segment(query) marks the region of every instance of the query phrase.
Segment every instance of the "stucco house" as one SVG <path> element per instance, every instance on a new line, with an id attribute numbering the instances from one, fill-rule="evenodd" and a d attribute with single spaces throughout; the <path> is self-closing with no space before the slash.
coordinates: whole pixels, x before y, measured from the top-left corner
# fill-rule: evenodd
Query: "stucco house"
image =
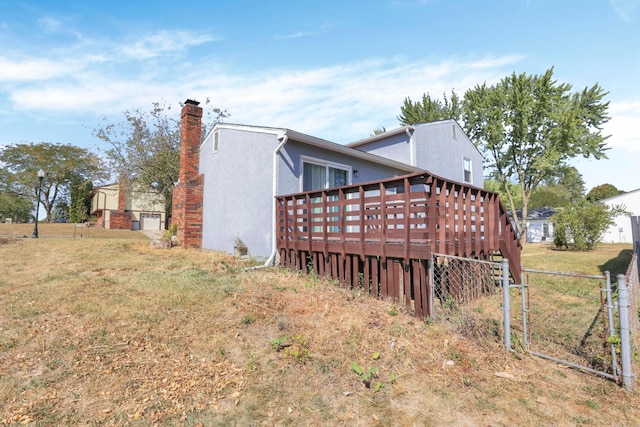
<path id="1" fill-rule="evenodd" d="M 110 229 L 151 230 L 161 230 L 165 229 L 166 215 L 163 203 L 152 194 L 148 192 L 132 189 L 128 189 L 122 185 L 115 183 L 99 187 L 95 187 L 92 191 L 91 206 L 91 214 L 97 218 L 98 227 Z"/>
<path id="2" fill-rule="evenodd" d="M 455 120 L 445 120 L 437 122 L 424 123 L 401 127 L 363 140 L 348 144 L 348 147 L 363 151 L 410 165 L 448 179 L 482 188 L 483 184 L 483 159 L 482 155 Z"/>
<path id="3" fill-rule="evenodd" d="M 325 188 L 368 182 L 428 170 L 448 179 L 471 184 L 478 187 L 482 186 L 482 156 L 457 123 L 451 120 L 403 127 L 351 144 L 343 145 L 285 128 L 222 123 L 216 124 L 204 141 L 200 143 L 201 116 L 202 112 L 197 102 L 188 100 L 182 110 L 182 127 L 180 181 L 174 191 L 173 221 L 188 224 L 187 215 L 202 215 L 201 225 L 179 227 L 185 245 L 234 253 L 240 250 L 256 258 L 269 258 L 276 253 L 275 196 Z"/>
<path id="4" fill-rule="evenodd" d="M 608 228 L 603 237 L 602 241 L 606 243 L 633 243 L 633 236 L 631 220 L 631 216 L 636 216 L 640 215 L 640 188 L 632 191 L 607 198 L 599 201 L 609 206 L 620 205 L 624 205 L 625 209 L 631 213 L 631 215 L 620 215 L 613 219 L 615 224 Z"/>

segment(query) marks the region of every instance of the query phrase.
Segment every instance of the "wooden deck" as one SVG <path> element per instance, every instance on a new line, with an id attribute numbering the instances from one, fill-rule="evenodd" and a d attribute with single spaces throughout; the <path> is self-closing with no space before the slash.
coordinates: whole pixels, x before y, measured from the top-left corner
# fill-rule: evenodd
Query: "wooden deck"
<path id="1" fill-rule="evenodd" d="M 424 287 L 428 285 L 427 263 L 434 253 L 486 260 L 497 253 L 508 259 L 511 276 L 518 283 L 521 275 L 520 257 L 521 247 L 504 207 L 496 193 L 443 179 L 425 172 L 374 182 L 276 197 L 278 247 L 283 264 L 289 267 L 331 276 L 347 286 L 360 286 L 379 297 L 405 298 L 419 316 L 431 315 L 422 303 L 427 304 Z"/>

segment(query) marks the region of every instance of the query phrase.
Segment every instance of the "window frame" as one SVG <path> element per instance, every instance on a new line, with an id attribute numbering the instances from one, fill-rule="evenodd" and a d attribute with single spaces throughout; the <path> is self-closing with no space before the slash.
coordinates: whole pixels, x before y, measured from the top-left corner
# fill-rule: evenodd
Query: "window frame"
<path id="1" fill-rule="evenodd" d="M 306 163 L 325 167 L 325 181 L 324 186 L 320 189 L 308 190 L 311 191 L 316 191 L 329 188 L 329 168 L 330 168 L 346 171 L 347 182 L 345 185 L 352 185 L 352 166 L 331 161 L 308 156 L 301 156 L 300 161 L 300 165 L 299 184 L 300 192 L 304 192 L 304 164 Z"/>
<path id="2" fill-rule="evenodd" d="M 463 170 L 463 182 L 470 184 L 474 183 L 473 182 L 473 176 L 472 161 L 469 157 L 463 156 L 462 168 Z M 467 170 L 466 166 L 468 162 L 468 164 L 469 168 Z M 467 173 L 468 175 L 468 180 L 467 177 Z"/>
<path id="3" fill-rule="evenodd" d="M 213 152 L 214 154 L 218 152 L 219 150 L 219 130 L 215 130 L 213 134 L 213 142 L 212 144 L 213 148 Z"/>

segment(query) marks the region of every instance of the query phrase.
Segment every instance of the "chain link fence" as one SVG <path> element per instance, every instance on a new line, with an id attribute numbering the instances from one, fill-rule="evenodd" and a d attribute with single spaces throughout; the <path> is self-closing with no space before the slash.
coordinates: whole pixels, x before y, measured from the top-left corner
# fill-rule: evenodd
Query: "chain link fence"
<path id="1" fill-rule="evenodd" d="M 432 268 L 433 275 L 434 317 L 448 321 L 458 333 L 472 339 L 500 341 L 503 333 L 502 318 L 500 307 L 503 265 L 499 262 L 486 261 L 439 254 L 434 254 Z"/>
<path id="2" fill-rule="evenodd" d="M 612 281 L 607 274 L 589 275 L 524 269 L 524 284 L 514 283 L 509 279 L 508 265 L 503 262 L 485 261 L 437 254 L 433 256 L 431 272 L 434 317 L 447 321 L 459 333 L 472 339 L 502 341 L 507 349 L 519 352 L 525 352 L 617 381 L 621 380 L 627 390 L 631 390 L 632 373 L 628 343 L 629 330 L 636 339 L 638 318 L 637 298 L 639 293 L 637 259 L 633 260 L 626 277 L 621 275 Z"/>
<path id="3" fill-rule="evenodd" d="M 613 310 L 609 310 L 607 295 L 607 278 L 603 275 L 586 275 L 529 270 L 525 270 L 525 282 L 527 286 L 523 288 L 527 294 L 523 300 L 525 304 L 520 316 L 526 316 L 523 322 L 513 322 L 525 325 L 523 338 L 528 349 L 534 353 L 538 353 L 612 376 L 617 372 L 617 363 L 609 338 L 613 333 Z"/>

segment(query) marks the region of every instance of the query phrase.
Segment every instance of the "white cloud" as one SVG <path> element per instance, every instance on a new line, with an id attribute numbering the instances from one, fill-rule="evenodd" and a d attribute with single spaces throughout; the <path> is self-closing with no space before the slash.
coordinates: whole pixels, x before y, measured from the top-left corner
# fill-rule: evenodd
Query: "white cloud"
<path id="1" fill-rule="evenodd" d="M 111 69 L 106 71 L 90 62 L 83 62 L 85 69 L 67 64 L 69 74 L 63 78 L 64 67 L 54 74 L 58 78 L 20 86 L 10 91 L 10 98 L 16 109 L 24 111 L 57 112 L 92 111 L 96 114 L 118 113 L 133 107 L 147 108 L 151 102 L 162 99 L 174 102 L 191 97 L 202 100 L 211 96 L 214 105 L 226 107 L 232 115 L 230 122 L 286 127 L 338 142 L 347 142 L 367 136 L 374 127 L 384 126 L 389 129 L 398 126 L 396 118 L 401 104 L 406 95 L 416 99 L 426 92 L 438 97 L 455 89 L 459 94 L 478 83 L 496 81 L 508 72 L 505 67 L 511 67 L 521 59 L 517 56 L 502 57 L 437 60 L 429 58 L 421 60 L 398 58 L 369 60 L 314 69 L 263 70 L 259 73 L 241 75 L 214 62 L 208 64 L 186 65 L 180 74 L 171 75 L 169 80 L 162 79 L 154 73 L 133 73 L 123 62 L 121 71 Z M 159 40 L 156 45 L 166 46 Z"/>
<path id="2" fill-rule="evenodd" d="M 325 24 L 321 26 L 316 30 L 308 31 L 299 31 L 292 33 L 284 35 L 278 35 L 274 37 L 277 40 L 283 40 L 297 38 L 308 37 L 320 35 L 326 33 L 328 29 L 334 26 L 331 24 Z"/>
<path id="3" fill-rule="evenodd" d="M 152 58 L 172 52 L 181 52 L 191 47 L 217 40 L 209 34 L 196 34 L 186 31 L 160 31 L 153 34 L 149 35 L 121 48 L 121 52 L 126 56 L 133 59 L 142 60 Z"/>
<path id="4" fill-rule="evenodd" d="M 612 136 L 607 141 L 608 146 L 625 150 L 631 152 L 640 152 L 640 138 L 638 135 L 638 128 L 637 123 L 640 116 L 640 101 L 629 101 L 625 102 L 611 102 L 609 110 L 611 119 L 604 127 L 603 134 Z"/>
<path id="5" fill-rule="evenodd" d="M 286 35 L 279 36 L 275 36 L 275 39 L 281 40 L 286 39 L 299 38 L 303 37 L 307 37 L 316 35 L 316 33 L 312 32 L 302 32 L 300 31 L 298 32 Z"/>
<path id="6" fill-rule="evenodd" d="M 511 66 L 520 58 L 514 56 L 506 58 L 489 58 L 485 60 L 473 60 L 455 59 L 439 61 L 428 59 L 419 61 L 400 58 L 367 61 L 309 70 L 266 71 L 258 75 L 235 76 L 230 73 L 205 73 L 193 82 L 193 88 L 201 98 L 212 96 L 214 104 L 222 104 L 232 113 L 231 122 L 288 127 L 317 136 L 343 142 L 367 136 L 373 128 L 383 125 L 389 129 L 398 126 L 396 118 L 403 100 L 407 96 L 418 99 L 425 91 L 439 97 L 455 88 L 460 94 L 477 83 L 494 82 L 505 75 L 505 66 Z"/>
<path id="7" fill-rule="evenodd" d="M 72 27 L 57 19 L 52 17 L 45 17 L 36 21 L 45 34 L 65 34 L 70 35 L 76 38 L 81 39 L 82 35 L 76 31 L 72 29 Z"/>
<path id="8" fill-rule="evenodd" d="M 626 22 L 634 22 L 637 14 L 640 10 L 640 0 L 610 0 L 610 3 L 619 18 Z"/>
<path id="9" fill-rule="evenodd" d="M 63 27 L 60 21 L 56 19 L 49 17 L 38 19 L 38 23 L 43 30 L 47 33 L 55 33 L 60 31 Z"/>
<path id="10" fill-rule="evenodd" d="M 45 80 L 61 76 L 67 76 L 72 74 L 76 68 L 73 64 L 58 60 L 43 58 L 21 58 L 0 56 L 0 82 L 25 82 Z"/>

